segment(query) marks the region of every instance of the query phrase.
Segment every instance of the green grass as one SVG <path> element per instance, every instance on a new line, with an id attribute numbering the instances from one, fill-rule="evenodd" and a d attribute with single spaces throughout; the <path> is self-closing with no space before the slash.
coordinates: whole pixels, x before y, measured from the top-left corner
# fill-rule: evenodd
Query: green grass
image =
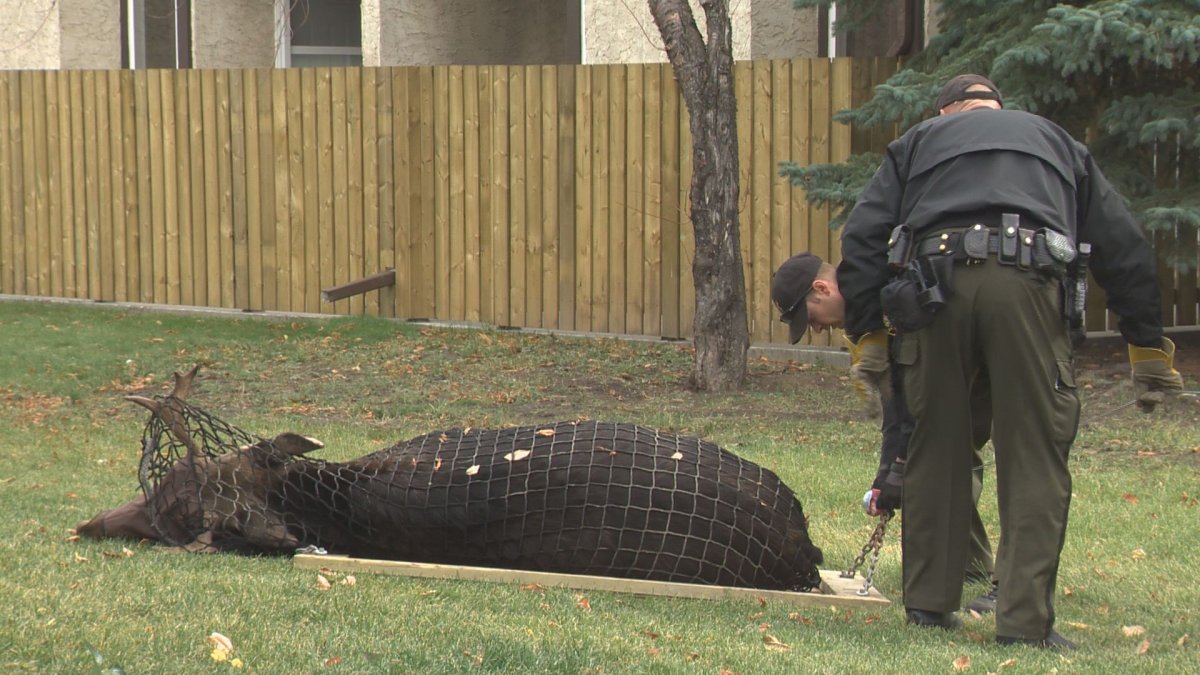
<path id="1" fill-rule="evenodd" d="M 9 516 L 0 523 L 0 597 L 0 669 L 18 672 L 238 672 L 227 662 L 214 661 L 206 637 L 215 630 L 231 638 L 246 673 L 613 672 L 953 672 L 955 658 L 970 657 L 970 672 L 1195 672 L 1200 669 L 1200 565 L 1200 408 L 1186 398 L 1154 418 L 1130 410 L 1098 418 L 1081 432 L 1074 453 L 1075 496 L 1056 600 L 1060 630 L 1082 646 L 1069 656 L 995 646 L 993 620 L 968 620 L 967 629 L 949 634 L 906 628 L 899 604 L 882 610 L 831 610 L 769 603 L 670 599 L 562 589 L 357 575 L 357 583 L 317 590 L 315 572 L 294 569 L 287 558 L 178 554 L 130 541 L 72 541 L 75 523 L 132 497 L 137 492 L 136 463 L 144 412 L 121 399 L 126 392 L 165 393 L 173 371 L 204 364 L 192 402 L 231 423 L 264 437 L 290 429 L 323 439 L 327 458 L 349 458 L 437 428 L 538 422 L 585 417 L 633 422 L 705 437 L 776 472 L 800 495 L 830 570 L 848 565 L 872 529 L 857 502 L 873 474 L 879 431 L 863 419 L 840 369 L 753 360 L 747 390 L 722 396 L 690 393 L 683 386 L 691 359 L 688 345 L 420 327 L 375 319 L 302 320 L 151 313 L 111 307 L 0 302 L 0 498 Z M 1126 381 L 1086 372 L 1085 420 L 1130 397 Z M 878 585 L 894 602 L 900 599 L 898 536 L 892 532 L 881 560 Z M 990 477 L 982 512 L 996 535 L 996 515 Z M 787 651 L 766 648 L 764 635 L 788 645 Z"/>

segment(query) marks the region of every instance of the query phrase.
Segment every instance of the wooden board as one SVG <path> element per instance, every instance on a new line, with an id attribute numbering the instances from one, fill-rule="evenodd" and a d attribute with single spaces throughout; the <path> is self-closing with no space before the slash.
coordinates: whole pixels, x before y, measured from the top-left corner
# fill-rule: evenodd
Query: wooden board
<path id="1" fill-rule="evenodd" d="M 872 586 L 865 596 L 858 595 L 863 583 L 861 575 L 851 579 L 842 578 L 839 571 L 821 570 L 822 587 L 819 592 L 795 592 L 584 575 L 397 561 L 361 559 L 337 555 L 296 554 L 293 559 L 295 568 L 316 570 L 325 569 L 341 572 L 369 573 L 426 578 L 529 584 L 536 583 L 544 586 L 661 596 L 716 600 L 731 600 L 772 601 L 798 605 L 825 607 L 885 607 L 892 603 Z"/>

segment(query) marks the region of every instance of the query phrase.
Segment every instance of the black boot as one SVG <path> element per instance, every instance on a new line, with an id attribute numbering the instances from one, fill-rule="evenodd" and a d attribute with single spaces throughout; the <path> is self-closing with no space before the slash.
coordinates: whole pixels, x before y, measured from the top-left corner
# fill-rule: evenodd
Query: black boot
<path id="1" fill-rule="evenodd" d="M 1042 640 L 1033 639 L 1008 637 L 997 635 L 996 642 L 1001 645 L 1027 645 L 1043 649 L 1063 651 L 1074 651 L 1078 647 L 1071 641 L 1062 636 L 1052 629 L 1048 636 Z"/>
<path id="2" fill-rule="evenodd" d="M 953 612 L 936 612 L 910 608 L 906 608 L 906 617 L 907 623 L 921 627 L 935 627 L 949 630 L 963 627 L 962 620 Z"/>
<path id="3" fill-rule="evenodd" d="M 991 613 L 995 611 L 998 591 L 998 582 L 992 582 L 991 588 L 988 592 L 973 599 L 964 606 L 964 609 L 980 615 Z"/>

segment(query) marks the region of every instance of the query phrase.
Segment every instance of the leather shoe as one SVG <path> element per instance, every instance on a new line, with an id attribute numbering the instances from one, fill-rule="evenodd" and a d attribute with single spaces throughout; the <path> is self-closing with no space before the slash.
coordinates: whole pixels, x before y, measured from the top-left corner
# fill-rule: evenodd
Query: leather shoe
<path id="1" fill-rule="evenodd" d="M 1024 645 L 1036 647 L 1042 649 L 1064 651 L 1073 651 L 1078 648 L 1073 642 L 1062 636 L 1052 629 L 1048 636 L 1042 640 L 1010 637 L 997 635 L 996 642 L 1001 645 Z"/>
<path id="2" fill-rule="evenodd" d="M 921 627 L 946 629 L 947 630 L 961 628 L 963 624 L 960 618 L 954 612 L 936 612 L 910 608 L 906 608 L 906 617 L 907 623 Z"/>
<path id="3" fill-rule="evenodd" d="M 996 608 L 998 589 L 998 584 L 993 582 L 991 588 L 988 592 L 973 599 L 964 606 L 964 609 L 980 615 L 988 614 L 994 612 Z"/>

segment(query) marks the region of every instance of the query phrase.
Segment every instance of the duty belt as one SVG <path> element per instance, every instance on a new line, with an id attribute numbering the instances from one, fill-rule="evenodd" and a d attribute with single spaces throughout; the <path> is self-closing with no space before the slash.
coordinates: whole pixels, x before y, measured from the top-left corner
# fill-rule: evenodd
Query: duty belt
<path id="1" fill-rule="evenodd" d="M 994 256 L 1000 263 L 1059 274 L 1065 270 L 1065 261 L 1058 260 L 1047 245 L 1047 236 L 1063 238 L 1061 234 L 1013 227 L 999 229 L 977 224 L 964 229 L 946 230 L 927 237 L 918 242 L 915 252 L 916 257 L 951 257 L 956 261 L 963 261 L 967 263 L 980 262 Z"/>

